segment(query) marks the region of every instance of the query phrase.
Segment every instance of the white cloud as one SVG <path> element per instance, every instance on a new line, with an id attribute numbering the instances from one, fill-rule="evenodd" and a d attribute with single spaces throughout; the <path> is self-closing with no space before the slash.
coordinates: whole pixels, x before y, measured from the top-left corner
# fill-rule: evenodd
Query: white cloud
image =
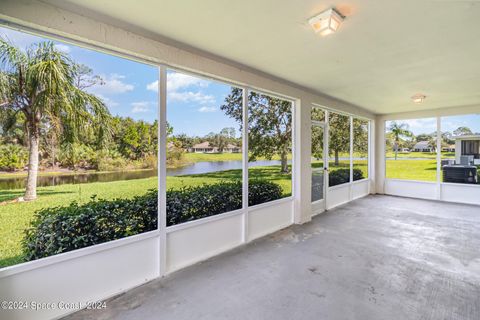
<path id="1" fill-rule="evenodd" d="M 203 79 L 184 74 L 180 73 L 169 73 L 167 77 L 167 91 L 177 91 L 189 87 L 193 86 L 198 87 L 208 87 L 208 81 Z"/>
<path id="2" fill-rule="evenodd" d="M 197 87 L 204 88 L 208 86 L 208 81 L 203 79 L 188 75 L 180 73 L 168 73 L 167 78 L 167 92 L 174 92 L 191 87 Z M 158 80 L 147 85 L 147 90 L 158 92 Z"/>
<path id="3" fill-rule="evenodd" d="M 151 103 L 146 101 L 141 101 L 139 102 L 135 102 L 131 103 L 132 108 L 133 107 L 131 111 L 133 113 L 144 113 L 150 111 L 149 105 L 150 107 Z"/>
<path id="4" fill-rule="evenodd" d="M 198 111 L 201 112 L 214 112 L 218 109 L 217 108 L 212 106 L 213 107 L 202 106 L 204 107 L 199 108 Z"/>
<path id="5" fill-rule="evenodd" d="M 199 89 L 208 87 L 208 81 L 200 78 L 180 73 L 168 73 L 167 78 L 167 89 L 168 99 L 172 101 L 190 102 L 194 102 L 202 104 L 215 103 L 215 97 L 204 93 Z M 158 80 L 147 85 L 147 90 L 158 92 Z"/>
<path id="6" fill-rule="evenodd" d="M 215 103 L 215 97 L 212 95 L 208 95 L 201 92 L 195 92 L 188 91 L 184 92 L 170 92 L 168 96 L 169 101 L 191 102 L 195 102 L 201 104 L 211 104 Z"/>
<path id="7" fill-rule="evenodd" d="M 71 52 L 71 48 L 67 45 L 63 44 L 55 44 L 55 48 L 60 51 L 67 54 Z"/>
<path id="8" fill-rule="evenodd" d="M 114 73 L 109 75 L 100 75 L 104 82 L 101 86 L 100 83 L 91 89 L 96 93 L 107 94 L 115 94 L 128 92 L 134 89 L 133 85 L 125 82 L 124 80 L 126 77 L 119 74 Z"/>
<path id="9" fill-rule="evenodd" d="M 158 84 L 159 80 L 155 81 L 147 85 L 147 90 L 154 91 L 154 92 L 158 92 Z"/>

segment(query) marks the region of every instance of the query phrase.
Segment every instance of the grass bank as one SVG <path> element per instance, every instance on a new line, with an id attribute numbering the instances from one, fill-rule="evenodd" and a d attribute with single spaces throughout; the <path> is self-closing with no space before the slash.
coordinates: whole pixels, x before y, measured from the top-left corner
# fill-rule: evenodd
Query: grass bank
<path id="1" fill-rule="evenodd" d="M 69 205 L 73 200 L 82 203 L 89 201 L 94 194 L 99 198 L 107 199 L 122 198 L 131 198 L 138 195 L 144 194 L 147 190 L 157 188 L 157 177 L 125 181 L 101 182 L 75 185 L 71 184 L 38 188 L 38 199 L 33 202 L 13 203 L 0 205 L 0 267 L 17 264 L 23 261 L 21 247 L 24 231 L 28 226 L 36 211 L 43 208 Z M 241 180 L 241 170 L 224 171 L 204 174 L 183 176 L 167 177 L 167 189 L 178 189 L 183 187 L 214 183 L 224 180 Z M 285 196 L 291 195 L 291 176 L 287 174 L 280 174 L 278 165 L 269 167 L 256 167 L 249 170 L 251 179 L 265 179 L 279 184 L 282 188 Z M 0 202 L 16 198 L 23 195 L 23 189 L 19 190 L 0 190 Z"/>
<path id="2" fill-rule="evenodd" d="M 414 180 L 421 181 L 436 181 L 436 173 L 437 167 L 436 160 L 402 160 L 386 160 L 386 177 L 394 179 Z"/>
<path id="3" fill-rule="evenodd" d="M 436 159 L 436 152 L 431 153 L 427 152 L 399 152 L 397 155 L 397 159 L 408 158 L 416 158 L 421 159 L 419 158 L 430 159 Z M 441 152 L 441 155 L 442 159 L 455 159 L 455 153 L 453 152 Z M 390 151 L 386 153 L 386 157 L 389 158 L 394 159 L 395 157 L 395 153 Z"/>

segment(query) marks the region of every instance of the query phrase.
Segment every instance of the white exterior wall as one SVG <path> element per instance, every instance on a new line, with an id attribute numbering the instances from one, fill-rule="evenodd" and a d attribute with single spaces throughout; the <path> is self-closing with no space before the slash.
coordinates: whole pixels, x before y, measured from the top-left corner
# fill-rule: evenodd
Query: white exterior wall
<path id="1" fill-rule="evenodd" d="M 455 163 L 460 164 L 460 160 L 462 151 L 462 147 L 461 149 L 462 144 L 461 140 L 458 140 L 458 138 L 455 142 Z"/>

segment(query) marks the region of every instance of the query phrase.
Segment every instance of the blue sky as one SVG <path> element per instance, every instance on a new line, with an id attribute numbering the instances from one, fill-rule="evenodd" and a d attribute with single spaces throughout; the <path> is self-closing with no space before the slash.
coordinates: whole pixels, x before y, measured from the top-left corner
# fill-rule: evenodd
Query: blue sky
<path id="1" fill-rule="evenodd" d="M 480 133 L 480 114 L 470 114 L 472 115 L 450 116 L 446 117 L 442 117 L 441 122 L 441 129 L 443 133 L 447 131 L 453 133 L 453 131 L 460 127 L 469 127 L 473 133 Z M 436 131 L 436 127 L 437 123 L 436 118 L 420 118 L 422 119 L 403 120 L 395 121 L 398 123 L 404 123 L 408 125 L 410 131 L 412 131 L 415 135 L 422 134 L 430 134 Z M 386 127 L 388 128 L 390 121 L 387 121 Z"/>
<path id="2" fill-rule="evenodd" d="M 74 61 L 87 65 L 93 70 L 94 74 L 101 76 L 104 81 L 104 85 L 97 85 L 87 90 L 103 99 L 112 114 L 152 122 L 157 118 L 158 110 L 158 67 L 141 63 L 73 45 L 68 43 L 53 41 L 59 49 L 70 55 Z M 228 117 L 219 109 L 231 87 L 224 84 L 172 71 L 168 71 L 167 80 L 167 119 L 174 129 L 174 134 L 185 133 L 189 135 L 203 136 L 211 132 L 217 132 L 226 127 L 235 127 L 239 136 L 239 127 L 234 120 Z M 46 38 L 6 28 L 0 27 L 0 36 L 5 37 L 21 48 L 25 48 L 36 42 L 47 40 Z"/>

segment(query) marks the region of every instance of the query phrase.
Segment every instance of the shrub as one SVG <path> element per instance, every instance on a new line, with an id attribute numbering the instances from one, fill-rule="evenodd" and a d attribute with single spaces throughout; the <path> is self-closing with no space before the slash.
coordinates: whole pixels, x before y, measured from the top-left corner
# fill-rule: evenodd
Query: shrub
<path id="1" fill-rule="evenodd" d="M 354 168 L 353 171 L 353 181 L 356 181 L 361 180 L 365 178 L 363 174 L 363 171 L 360 169 Z"/>
<path id="2" fill-rule="evenodd" d="M 23 245 L 27 260 L 32 260 L 117 239 L 156 229 L 157 221 L 157 193 L 150 190 L 147 194 L 130 199 L 100 200 L 93 199 L 90 203 L 80 205 L 75 202 L 66 207 L 56 207 L 43 209 L 37 212 L 31 224 L 31 228 L 27 229 Z"/>
<path id="3" fill-rule="evenodd" d="M 157 155 L 148 155 L 144 157 L 143 164 L 143 168 L 148 169 L 157 169 L 158 165 L 158 160 Z"/>
<path id="4" fill-rule="evenodd" d="M 75 202 L 65 207 L 56 207 L 43 209 L 37 212 L 24 238 L 23 247 L 27 260 L 33 260 L 137 234 L 153 230 L 157 228 L 157 190 L 151 190 L 144 195 L 130 199 L 98 200 L 94 198 L 88 203 L 81 205 Z M 172 225 L 222 213 L 233 210 L 240 209 L 242 205 L 242 182 L 222 182 L 217 184 L 192 187 L 186 187 L 180 190 L 167 190 L 167 225 Z M 281 198 L 282 190 L 280 186 L 274 183 L 261 180 L 250 181 L 249 196 L 249 204 L 253 205 Z"/>
<path id="5" fill-rule="evenodd" d="M 79 168 L 84 168 L 86 169 L 93 168 L 96 161 L 97 155 L 93 148 L 89 146 L 79 143 L 67 143 L 62 145 L 59 152 L 58 159 L 62 167 L 68 167 L 76 169 Z"/>
<path id="6" fill-rule="evenodd" d="M 329 172 L 329 186 L 333 186 L 338 185 L 345 183 L 348 183 L 350 179 L 350 169 L 338 169 Z M 353 181 L 355 181 L 360 180 L 364 178 L 363 173 L 360 169 L 354 168 L 353 171 Z"/>
<path id="7" fill-rule="evenodd" d="M 26 166 L 28 159 L 28 152 L 25 148 L 18 145 L 10 144 L 5 145 L 0 145 L 0 170 L 11 171 L 24 168 Z"/>
<path id="8" fill-rule="evenodd" d="M 127 165 L 127 161 L 123 158 L 119 157 L 120 158 L 112 158 L 104 157 L 106 158 L 102 158 L 98 159 L 97 163 L 96 168 L 99 171 L 117 171 L 125 169 Z"/>
<path id="9" fill-rule="evenodd" d="M 239 209 L 242 207 L 242 183 L 240 182 L 224 182 L 216 184 L 197 187 L 186 187 L 180 190 L 172 190 L 167 192 L 167 225 L 173 225 Z M 250 206 L 282 198 L 282 188 L 278 185 L 274 183 L 262 180 L 251 180 L 249 183 L 249 204 Z"/>
<path id="10" fill-rule="evenodd" d="M 174 142 L 171 142 L 167 147 L 166 161 L 168 167 L 175 167 L 183 164 L 185 160 L 184 159 L 185 150 L 181 147 L 181 145 L 178 140 Z"/>

